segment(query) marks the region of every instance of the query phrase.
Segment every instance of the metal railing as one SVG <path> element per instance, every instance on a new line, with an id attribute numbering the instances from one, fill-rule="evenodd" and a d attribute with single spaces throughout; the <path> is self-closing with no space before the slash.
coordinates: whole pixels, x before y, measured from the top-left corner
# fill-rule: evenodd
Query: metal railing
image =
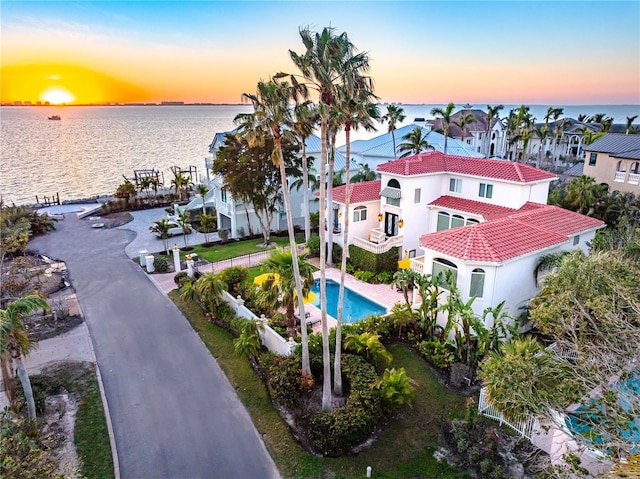
<path id="1" fill-rule="evenodd" d="M 508 421 L 501 412 L 487 401 L 486 396 L 486 388 L 481 388 L 478 406 L 478 413 L 486 417 L 499 421 L 500 425 L 506 425 L 518 433 L 523 437 L 531 441 L 535 432 L 540 430 L 540 425 L 537 419 L 533 416 L 528 415 L 521 421 L 516 422 Z"/>

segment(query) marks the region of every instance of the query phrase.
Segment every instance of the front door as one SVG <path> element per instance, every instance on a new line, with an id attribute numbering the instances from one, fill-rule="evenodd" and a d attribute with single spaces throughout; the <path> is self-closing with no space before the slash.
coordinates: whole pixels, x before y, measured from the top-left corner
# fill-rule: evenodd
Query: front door
<path id="1" fill-rule="evenodd" d="M 398 215 L 389 212 L 385 212 L 385 234 L 388 236 L 398 236 Z"/>

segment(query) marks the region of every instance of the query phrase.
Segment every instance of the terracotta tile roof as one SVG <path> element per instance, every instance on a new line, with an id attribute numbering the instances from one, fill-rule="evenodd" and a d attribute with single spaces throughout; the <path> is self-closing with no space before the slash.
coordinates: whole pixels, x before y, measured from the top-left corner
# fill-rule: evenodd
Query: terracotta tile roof
<path id="1" fill-rule="evenodd" d="M 420 239 L 421 246 L 461 260 L 500 263 L 539 250 L 566 242 L 571 235 L 604 226 L 602 221 L 553 206 L 533 203 L 526 203 L 521 209 L 496 219 L 475 225 L 456 228 L 424 235 Z"/>
<path id="2" fill-rule="evenodd" d="M 438 206 L 464 212 L 481 215 L 488 219 L 496 216 L 497 215 L 503 216 L 507 214 L 513 213 L 517 210 L 510 208 L 501 206 L 473 200 L 472 200 L 445 195 L 436 199 L 429 204 L 434 206 Z"/>
<path id="3" fill-rule="evenodd" d="M 350 183 L 350 202 L 351 204 L 375 201 L 380 199 L 381 184 L 381 180 L 355 183 Z M 333 187 L 333 201 L 335 202 L 344 204 L 346 187 L 344 186 Z"/>
<path id="4" fill-rule="evenodd" d="M 508 161 L 492 160 L 451 155 L 436 151 L 431 151 L 385 163 L 378 166 L 377 171 L 383 173 L 389 173 L 407 176 L 434 173 L 457 173 L 521 183 L 535 182 L 535 181 L 556 179 L 557 176 L 530 166 Z"/>

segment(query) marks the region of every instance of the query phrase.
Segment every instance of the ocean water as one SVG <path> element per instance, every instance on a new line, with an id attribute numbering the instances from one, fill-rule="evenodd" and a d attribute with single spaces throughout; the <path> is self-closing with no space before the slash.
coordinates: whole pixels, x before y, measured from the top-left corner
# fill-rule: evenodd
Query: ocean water
<path id="1" fill-rule="evenodd" d="M 167 185 L 172 177 L 169 167 L 176 166 L 187 168 L 191 165 L 197 166 L 200 177 L 206 178 L 205 157 L 209 157 L 208 148 L 216 132 L 228 131 L 234 128 L 233 119 L 237 114 L 251 112 L 251 107 L 247 105 L 184 106 L 41 107 L 0 107 L 0 193 L 5 203 L 30 204 L 35 202 L 35 197 L 59 195 L 61 200 L 83 199 L 96 195 L 112 194 L 125 176 L 132 177 L 134 169 L 155 169 L 163 172 Z M 552 105 L 564 107 L 564 116 L 576 117 L 581 113 L 589 115 L 604 113 L 614 118 L 615 123 L 626 123 L 626 117 L 640 114 L 640 105 L 600 105 L 570 106 Z M 431 118 L 430 111 L 435 105 L 402 105 L 407 118 L 399 126 L 410 123 L 417 117 Z M 352 131 L 352 140 L 367 139 L 387 131 L 387 124 L 378 126 L 378 132 Z M 547 106 L 531 104 L 531 111 L 539 120 L 543 119 Z M 48 115 L 61 115 L 61 121 L 48 120 Z M 504 114 L 520 105 L 505 105 Z M 337 145 L 344 144 L 344 135 L 338 135 Z M 486 109 L 486 105 L 480 104 L 474 107 Z M 386 111 L 385 106 L 380 106 L 382 113 Z"/>

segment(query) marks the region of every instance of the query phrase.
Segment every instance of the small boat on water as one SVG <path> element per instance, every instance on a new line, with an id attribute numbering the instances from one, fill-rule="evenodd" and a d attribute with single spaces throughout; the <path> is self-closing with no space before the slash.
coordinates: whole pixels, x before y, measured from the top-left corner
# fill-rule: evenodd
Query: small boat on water
<path id="1" fill-rule="evenodd" d="M 51 120 L 61 120 L 61 117 L 58 115 L 52 115 L 54 116 L 49 116 L 48 119 Z"/>

